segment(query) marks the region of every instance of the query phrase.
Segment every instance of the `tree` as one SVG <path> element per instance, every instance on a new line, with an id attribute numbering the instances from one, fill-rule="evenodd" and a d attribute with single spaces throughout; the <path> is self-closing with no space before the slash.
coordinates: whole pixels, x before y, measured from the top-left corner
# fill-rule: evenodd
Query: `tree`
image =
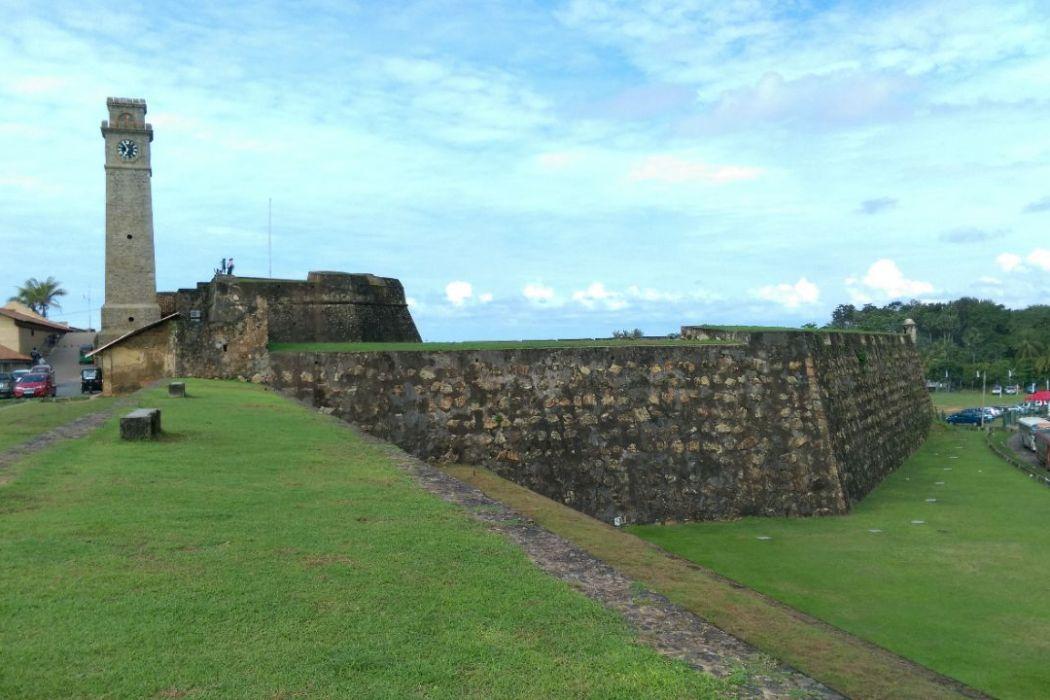
<path id="1" fill-rule="evenodd" d="M 21 286 L 17 288 L 18 292 L 15 296 L 11 297 L 9 301 L 17 301 L 24 304 L 42 316 L 47 317 L 49 308 L 53 307 L 61 309 L 60 305 L 56 298 L 67 294 L 66 290 L 62 289 L 58 281 L 49 276 L 46 280 L 40 281 L 35 278 L 30 278 Z"/>

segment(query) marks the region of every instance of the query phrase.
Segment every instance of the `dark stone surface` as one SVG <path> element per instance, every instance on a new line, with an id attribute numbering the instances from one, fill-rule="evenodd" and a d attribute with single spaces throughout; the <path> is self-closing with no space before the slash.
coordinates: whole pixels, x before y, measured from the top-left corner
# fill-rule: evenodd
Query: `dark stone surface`
<path id="1" fill-rule="evenodd" d="M 151 408 L 140 408 L 120 418 L 120 437 L 125 440 L 147 440 L 159 437 L 161 430 L 161 413 L 159 409 Z"/>
<path id="2" fill-rule="evenodd" d="M 172 382 L 168 384 L 168 395 L 172 397 L 186 397 L 186 387 L 184 382 Z"/>
<path id="3" fill-rule="evenodd" d="M 347 353 L 278 353 L 272 357 L 274 385 L 323 407 L 418 456 L 433 460 L 483 465 L 527 487 L 608 522 L 619 516 L 628 522 L 730 518 L 748 515 L 812 515 L 844 513 L 919 445 L 929 426 L 931 410 L 914 347 L 900 336 L 794 333 L 751 334 L 746 345 L 488 350 L 484 351 Z"/>
<path id="4" fill-rule="evenodd" d="M 162 308 L 180 312 L 176 327 L 176 376 L 192 376 L 212 378 L 240 378 L 261 381 L 268 376 L 269 364 L 268 344 L 275 342 L 419 342 L 420 337 L 406 303 L 403 287 L 398 280 L 371 275 L 334 272 L 310 272 L 307 281 L 259 279 L 219 276 L 192 289 L 157 295 Z"/>

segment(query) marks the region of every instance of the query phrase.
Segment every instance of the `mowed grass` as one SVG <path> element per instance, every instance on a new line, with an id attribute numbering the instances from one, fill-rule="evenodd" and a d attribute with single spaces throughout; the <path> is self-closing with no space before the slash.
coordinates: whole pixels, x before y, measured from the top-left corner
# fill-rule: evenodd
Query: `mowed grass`
<path id="1" fill-rule="evenodd" d="M 371 352 L 458 351 L 532 349 L 593 348 L 635 346 L 673 346 L 721 345 L 734 344 L 715 340 L 659 339 L 622 339 L 610 338 L 602 339 L 531 340 L 501 341 L 426 342 L 422 343 L 373 343 L 369 342 L 349 343 L 271 343 L 269 349 L 274 352 Z"/>
<path id="2" fill-rule="evenodd" d="M 166 438 L 152 443 L 120 442 L 114 419 L 89 437 L 63 444 L 17 464 L 16 478 L 0 490 L 0 697 L 688 697 L 712 697 L 729 686 L 639 645 L 620 618 L 534 567 L 516 547 L 418 486 L 393 465 L 382 447 L 365 444 L 347 428 L 250 384 L 190 381 L 188 399 L 171 399 L 153 390 L 139 404 L 162 408 Z"/>
<path id="3" fill-rule="evenodd" d="M 982 395 L 980 391 L 956 391 L 954 392 L 932 392 L 930 396 L 935 408 L 942 411 L 949 412 L 957 411 L 965 408 L 987 406 L 1006 406 L 1015 405 L 1024 401 L 1026 394 L 1022 393 L 1013 395 L 1004 394 L 999 396 L 986 392 L 982 400 Z"/>
<path id="4" fill-rule="evenodd" d="M 633 527 L 634 533 L 673 552 L 920 663 L 1002 698 L 1046 697 L 1050 691 L 1050 597 L 1047 593 L 1050 576 L 1050 492 L 992 454 L 977 431 L 940 427 L 911 459 L 845 517 L 801 519 L 746 518 L 735 522 Z"/>
<path id="5" fill-rule="evenodd" d="M 56 401 L 35 399 L 14 400 L 0 404 L 0 450 L 6 449 L 53 428 L 89 414 L 104 410 L 112 403 L 113 399 L 99 397 L 89 400 L 60 400 Z"/>

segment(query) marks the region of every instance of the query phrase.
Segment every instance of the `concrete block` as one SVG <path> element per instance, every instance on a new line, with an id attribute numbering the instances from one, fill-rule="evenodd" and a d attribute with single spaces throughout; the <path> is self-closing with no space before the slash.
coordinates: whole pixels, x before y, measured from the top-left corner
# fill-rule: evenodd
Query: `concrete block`
<path id="1" fill-rule="evenodd" d="M 133 411 L 120 419 L 120 434 L 122 439 L 129 440 L 145 440 L 156 439 L 161 434 L 161 413 L 159 409 L 151 408 L 144 408 Z"/>
<path id="2" fill-rule="evenodd" d="M 172 397 L 185 397 L 186 393 L 185 382 L 171 382 L 168 386 L 168 394 Z"/>

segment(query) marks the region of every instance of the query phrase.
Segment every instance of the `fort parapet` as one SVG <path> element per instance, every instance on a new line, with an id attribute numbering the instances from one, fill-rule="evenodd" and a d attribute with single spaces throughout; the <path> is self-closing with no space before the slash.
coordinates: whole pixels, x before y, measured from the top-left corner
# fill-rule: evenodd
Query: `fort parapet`
<path id="1" fill-rule="evenodd" d="M 162 306 L 180 314 L 175 329 L 178 352 L 176 371 L 179 376 L 257 378 L 266 374 L 268 367 L 268 344 L 276 342 L 420 342 L 420 336 L 408 310 L 402 285 L 397 279 L 337 272 L 310 272 L 305 281 L 219 276 L 192 289 L 183 289 L 170 294 L 170 299 L 162 299 Z"/>
<path id="2" fill-rule="evenodd" d="M 283 280 L 220 276 L 191 288 L 156 294 L 162 319 L 99 348 L 107 374 L 108 393 L 126 393 L 164 376 L 191 376 L 207 378 L 237 378 L 261 382 L 269 373 L 269 344 L 275 342 L 419 342 L 420 337 L 406 303 L 403 287 L 398 280 L 373 275 L 332 272 L 310 272 L 306 280 Z"/>
<path id="3" fill-rule="evenodd" d="M 581 348 L 331 353 L 275 353 L 270 357 L 274 384 L 340 416 L 424 459 L 486 466 L 505 477 L 605 521 L 644 522 L 731 518 L 748 515 L 821 515 L 845 513 L 909 455 L 925 438 L 933 414 L 915 347 L 905 336 L 849 333 L 752 331 L 708 345 L 630 346 Z"/>

